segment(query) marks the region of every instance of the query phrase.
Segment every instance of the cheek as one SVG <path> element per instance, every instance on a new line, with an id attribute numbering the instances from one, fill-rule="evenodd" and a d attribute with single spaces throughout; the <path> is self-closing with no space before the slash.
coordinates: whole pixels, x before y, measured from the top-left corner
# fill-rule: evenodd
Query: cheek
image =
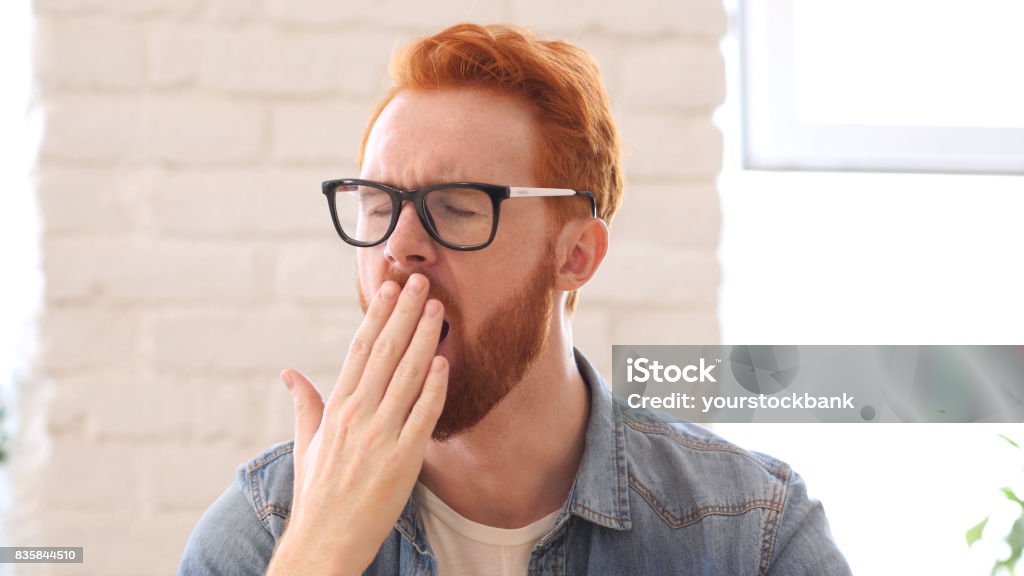
<path id="1" fill-rule="evenodd" d="M 532 248 L 505 250 L 503 246 L 492 246 L 480 252 L 480 261 L 467 266 L 461 270 L 452 270 L 458 292 L 454 295 L 459 299 L 465 320 L 477 325 L 487 319 L 494 311 L 506 306 L 509 302 L 521 297 L 531 274 L 537 267 L 539 253 Z M 485 254 L 492 248 L 497 249 L 490 254 Z"/>
<path id="2" fill-rule="evenodd" d="M 382 256 L 372 253 L 375 251 L 368 249 L 358 249 L 356 264 L 356 272 L 357 276 L 356 281 L 363 293 L 369 298 L 381 283 L 386 269 L 385 265 L 386 263 Z"/>

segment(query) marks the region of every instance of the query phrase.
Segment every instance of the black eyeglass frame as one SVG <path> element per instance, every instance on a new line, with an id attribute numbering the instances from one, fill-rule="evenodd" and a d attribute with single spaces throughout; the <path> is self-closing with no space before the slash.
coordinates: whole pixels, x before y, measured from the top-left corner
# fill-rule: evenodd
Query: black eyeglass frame
<path id="1" fill-rule="evenodd" d="M 401 206 L 406 202 L 412 203 L 423 226 L 434 240 L 447 248 L 460 251 L 470 251 L 483 249 L 492 242 L 496 234 L 499 220 L 501 203 L 505 200 L 515 198 L 538 197 L 581 196 L 589 199 L 592 218 L 598 218 L 596 198 L 592 192 L 570 189 L 505 186 L 475 182 L 458 182 L 437 184 L 417 189 L 404 190 L 375 181 L 359 179 L 336 179 L 322 182 L 322 192 L 326 196 L 334 226 L 339 235 L 346 243 L 358 247 L 373 247 L 386 241 L 394 232 L 401 214 Z M 426 209 L 425 200 L 427 194 L 433 191 L 447 188 L 459 188 L 476 190 L 486 193 L 491 199 L 493 210 L 492 227 L 487 240 L 481 244 L 469 245 L 450 244 L 442 239 Z M 387 193 L 391 199 L 393 207 L 391 220 L 387 230 L 381 239 L 371 242 L 359 241 L 347 235 L 342 228 L 337 212 L 334 191 L 338 186 L 369 186 Z"/>

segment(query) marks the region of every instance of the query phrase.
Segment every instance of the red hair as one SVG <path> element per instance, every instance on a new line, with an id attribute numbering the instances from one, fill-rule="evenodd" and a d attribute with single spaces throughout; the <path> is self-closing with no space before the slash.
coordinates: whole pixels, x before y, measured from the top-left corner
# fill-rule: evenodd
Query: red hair
<path id="1" fill-rule="evenodd" d="M 537 118 L 540 138 L 535 177 L 539 186 L 588 190 L 595 194 L 600 218 L 610 223 L 621 202 L 623 187 L 621 163 L 621 143 L 612 117 L 599 66 L 585 50 L 565 42 L 541 40 L 527 30 L 505 25 L 458 24 L 431 36 L 415 40 L 394 56 L 391 66 L 392 88 L 378 104 L 363 135 L 359 156 L 361 164 L 370 132 L 381 112 L 399 91 L 467 87 L 487 89 L 520 98 L 529 106 Z M 550 203 L 559 228 L 571 219 L 589 214 L 589 206 L 581 199 L 576 202 Z M 569 298 L 569 310 L 574 308 L 576 297 L 575 292 Z"/>

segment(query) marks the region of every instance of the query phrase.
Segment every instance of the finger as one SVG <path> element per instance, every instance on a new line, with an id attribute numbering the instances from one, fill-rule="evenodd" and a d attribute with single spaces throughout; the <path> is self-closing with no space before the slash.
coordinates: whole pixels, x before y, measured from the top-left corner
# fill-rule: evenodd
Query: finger
<path id="1" fill-rule="evenodd" d="M 292 394 L 295 418 L 295 437 L 294 458 L 297 463 L 303 461 L 306 451 L 319 427 L 323 416 L 324 408 L 324 403 L 321 395 L 315 386 L 300 372 L 291 369 L 282 371 L 281 377 Z"/>
<path id="2" fill-rule="evenodd" d="M 401 433 L 399 442 L 408 446 L 416 446 L 419 450 L 423 447 L 433 431 L 442 412 L 446 397 L 449 371 L 449 364 L 443 356 L 435 356 L 432 362 L 421 392 L 410 412 Z"/>
<path id="3" fill-rule="evenodd" d="M 390 317 L 397 301 L 400 290 L 398 284 L 392 281 L 385 281 L 377 291 L 351 343 L 339 376 L 328 402 L 332 406 L 341 402 L 354 391 L 361 377 L 371 353 L 374 343 Z"/>
<path id="4" fill-rule="evenodd" d="M 400 295 L 394 310 L 374 344 L 355 393 L 362 397 L 358 408 L 365 414 L 371 414 L 377 411 L 385 390 L 409 344 L 423 311 L 427 296 L 429 284 L 425 276 L 413 273 Z"/>
<path id="5" fill-rule="evenodd" d="M 433 357 L 436 354 L 443 317 L 443 306 L 439 301 L 431 299 L 427 302 L 409 346 L 398 365 L 382 399 L 377 415 L 388 428 L 395 430 L 396 435 L 400 432 L 421 390 Z"/>

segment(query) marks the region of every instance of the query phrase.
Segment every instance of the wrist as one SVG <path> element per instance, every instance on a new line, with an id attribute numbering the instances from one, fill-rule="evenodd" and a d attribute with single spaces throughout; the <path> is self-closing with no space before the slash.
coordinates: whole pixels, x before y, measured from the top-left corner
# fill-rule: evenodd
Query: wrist
<path id="1" fill-rule="evenodd" d="M 266 575 L 271 576 L 291 576 L 297 574 L 316 576 L 358 576 L 362 572 L 350 566 L 345 556 L 340 545 L 317 542 L 304 536 L 297 530 L 286 529 L 274 550 Z"/>

